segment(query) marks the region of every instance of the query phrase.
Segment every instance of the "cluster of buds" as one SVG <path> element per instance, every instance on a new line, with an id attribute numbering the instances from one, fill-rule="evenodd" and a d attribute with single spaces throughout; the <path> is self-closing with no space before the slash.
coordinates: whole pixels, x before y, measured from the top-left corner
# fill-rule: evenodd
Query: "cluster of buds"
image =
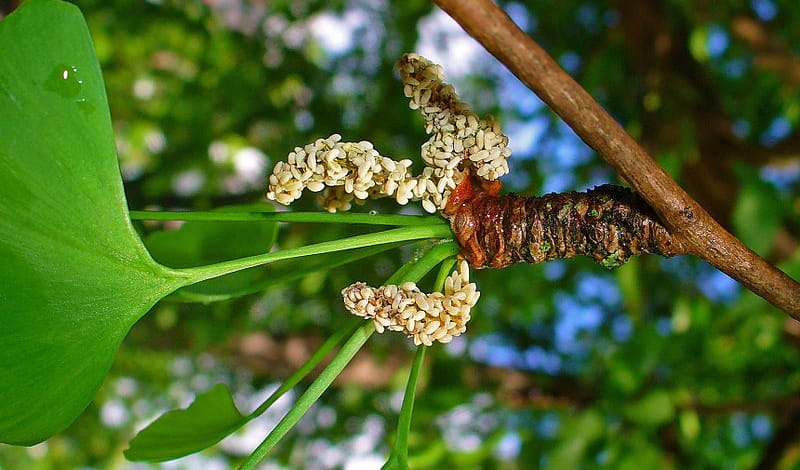
<path id="1" fill-rule="evenodd" d="M 421 175 L 413 176 L 410 172 L 411 160 L 397 160 L 380 155 L 370 142 L 341 142 L 341 136 L 337 134 L 316 141 L 290 153 L 286 162 L 277 162 L 269 179 L 268 198 L 286 205 L 301 197 L 304 188 L 314 192 L 322 192 L 319 201 L 328 211 L 349 210 L 352 202 L 361 203 L 368 199 L 392 196 L 401 206 L 411 201 L 421 201 L 426 212 L 433 213 L 444 208 L 453 189 L 470 173 L 490 182 L 508 173 L 507 159 L 511 153 L 506 136 L 501 133 L 498 122 L 490 116 L 480 120 L 469 106 L 459 100 L 452 86 L 445 83 L 442 68 L 415 54 L 406 54 L 396 64 L 404 85 L 404 93 L 410 100 L 410 107 L 420 111 L 426 123 L 426 130 L 432 137 L 421 146 L 421 157 L 426 166 Z"/>
<path id="2" fill-rule="evenodd" d="M 467 171 L 485 180 L 494 181 L 509 172 L 506 159 L 511 155 L 507 136 L 503 135 L 498 122 L 491 116 L 481 119 L 472 111 L 469 105 L 460 101 L 452 85 L 445 83 L 442 67 L 416 54 L 405 54 L 396 65 L 404 84 L 404 94 L 410 101 L 410 108 L 419 110 L 426 122 L 426 132 L 432 136 L 421 148 L 421 156 L 427 167 L 434 168 L 434 179 L 447 181 L 442 187 L 452 191 L 462 178 L 461 172 Z M 442 193 L 445 203 L 449 193 Z"/>
<path id="3" fill-rule="evenodd" d="M 398 62 L 396 67 L 402 79 L 404 95 L 410 99 L 410 108 L 419 110 L 425 121 L 425 128 L 430 137 L 421 147 L 421 157 L 425 167 L 420 175 L 415 176 L 410 173 L 411 160 L 397 160 L 379 154 L 370 142 L 341 142 L 341 136 L 337 134 L 293 150 L 285 162 L 277 162 L 269 179 L 268 198 L 286 206 L 300 197 L 305 189 L 319 193 L 318 200 L 329 212 L 350 209 L 352 202 L 361 203 L 368 199 L 392 197 L 401 205 L 420 200 L 423 207 L 429 214 L 444 210 L 453 191 L 469 177 L 493 182 L 509 171 L 506 159 L 511 155 L 507 137 L 501 133 L 498 122 L 490 116 L 480 120 L 467 104 L 460 101 L 453 87 L 444 82 L 443 68 L 415 54 L 405 54 Z M 461 261 L 458 268 L 446 280 L 444 292 L 424 293 L 412 282 L 375 288 L 359 282 L 342 290 L 345 306 L 351 313 L 372 320 L 377 331 L 400 331 L 413 338 L 415 344 L 429 346 L 435 341 L 447 343 L 465 331 L 471 309 L 480 297 L 475 285 L 469 282 L 468 263 Z"/>
<path id="4" fill-rule="evenodd" d="M 446 278 L 444 292 L 423 293 L 413 282 L 407 282 L 401 285 L 388 285 L 376 288 L 369 286 L 362 282 L 355 283 L 343 290 L 342 294 L 345 306 L 352 314 L 372 320 L 377 332 L 381 333 L 386 330 L 402 332 L 414 339 L 414 344 L 430 346 L 434 341 L 448 343 L 466 331 L 466 324 L 470 318 L 470 310 L 476 303 L 480 295 L 474 283 L 470 283 L 467 261 L 460 261 L 458 268 Z"/>
<path id="5" fill-rule="evenodd" d="M 320 204 L 330 212 L 349 209 L 353 200 L 357 203 L 382 197 L 392 197 L 402 206 L 413 200 L 420 200 L 425 210 L 430 213 L 435 213 L 442 202 L 440 191 L 432 178 L 434 170 L 427 167 L 421 175 L 415 177 L 410 174 L 411 159 L 397 161 L 379 154 L 370 142 L 342 142 L 339 133 L 325 139 L 320 139 L 301 148 L 297 147 L 290 153 L 286 162 L 281 161 L 276 164 L 269 178 L 268 198 L 286 205 L 301 197 L 303 189 L 308 189 L 314 192 L 324 191 L 319 198 Z"/>

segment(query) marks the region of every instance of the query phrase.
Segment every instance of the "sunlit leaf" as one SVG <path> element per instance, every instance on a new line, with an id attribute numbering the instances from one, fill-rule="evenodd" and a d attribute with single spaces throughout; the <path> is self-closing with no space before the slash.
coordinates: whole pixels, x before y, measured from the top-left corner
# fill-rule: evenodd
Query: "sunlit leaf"
<path id="1" fill-rule="evenodd" d="M 185 277 L 152 261 L 129 222 L 116 157 L 115 146 L 103 83 L 87 28 L 76 6 L 52 0 L 31 0 L 0 23 L 0 195 L 0 419 L 0 442 L 29 445 L 46 439 L 72 422 L 89 403 L 109 368 L 118 347 L 128 330 L 156 301 L 185 282 Z"/>
<path id="2" fill-rule="evenodd" d="M 585 458 L 584 454 L 588 446 L 601 437 L 604 431 L 604 422 L 602 416 L 594 410 L 588 410 L 570 418 L 564 425 L 558 445 L 553 449 L 547 468 L 559 469 L 570 468 L 578 468 L 581 461 Z"/>
<path id="3" fill-rule="evenodd" d="M 683 437 L 690 441 L 694 441 L 699 434 L 701 429 L 700 420 L 696 411 L 692 410 L 688 410 L 680 413 L 679 418 L 679 428 Z"/>
<path id="4" fill-rule="evenodd" d="M 701 62 L 707 61 L 709 57 L 708 43 L 709 29 L 702 27 L 704 28 L 695 28 L 691 33 L 689 39 L 689 50 L 694 58 Z"/>
<path id="5" fill-rule="evenodd" d="M 782 221 L 782 205 L 778 203 L 780 198 L 775 188 L 761 179 L 749 169 L 739 168 L 739 173 L 741 180 L 741 187 L 732 216 L 732 222 L 737 236 L 751 249 L 762 256 L 766 256 L 774 243 L 775 235 Z"/>

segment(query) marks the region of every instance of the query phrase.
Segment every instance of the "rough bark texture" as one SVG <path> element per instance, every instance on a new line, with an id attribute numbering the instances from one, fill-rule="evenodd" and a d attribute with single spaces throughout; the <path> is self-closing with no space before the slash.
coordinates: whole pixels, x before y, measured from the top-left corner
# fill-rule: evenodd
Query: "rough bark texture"
<path id="1" fill-rule="evenodd" d="M 524 197 L 513 194 L 498 196 L 480 193 L 463 204 L 451 218 L 451 225 L 462 248 L 461 254 L 473 266 L 479 268 L 487 267 L 502 268 L 517 262 L 536 263 L 581 255 L 588 256 L 609 269 L 622 265 L 633 255 L 645 253 L 659 254 L 666 257 L 684 253 L 682 245 L 674 239 L 645 202 L 635 193 L 624 187 L 609 185 L 603 185 L 585 192 L 555 193 L 537 197 Z"/>

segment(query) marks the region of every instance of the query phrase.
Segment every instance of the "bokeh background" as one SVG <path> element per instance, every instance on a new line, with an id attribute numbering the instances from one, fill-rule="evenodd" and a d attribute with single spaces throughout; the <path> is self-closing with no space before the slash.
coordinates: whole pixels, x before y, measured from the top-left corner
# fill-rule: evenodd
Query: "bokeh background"
<path id="1" fill-rule="evenodd" d="M 415 409 L 410 446 L 412 468 L 618 468 L 800 468 L 800 325 L 708 265 L 693 258 L 640 257 L 612 272 L 584 259 L 472 272 L 482 294 L 466 336 L 429 350 Z M 338 132 L 347 140 L 370 140 L 383 155 L 419 160 L 419 145 L 426 139 L 419 116 L 408 108 L 392 64 L 404 52 L 415 51 L 441 64 L 463 100 L 499 118 L 514 150 L 504 188 L 524 195 L 584 189 L 619 178 L 530 92 L 431 2 L 418 0 L 270 1 L 221 0 L 77 1 L 88 22 L 105 78 L 128 203 L 132 209 L 212 209 L 220 206 L 264 201 L 266 178 L 273 165 L 295 147 Z M 800 5 L 791 0 L 687 0 L 500 2 L 509 15 L 570 72 L 714 217 L 753 248 L 796 278 L 800 277 Z M 212 450 L 155 466 L 126 462 L 121 452 L 135 432 L 166 410 L 187 405 L 196 394 L 221 381 L 230 385 L 243 412 L 252 410 L 347 319 L 338 292 L 356 279 L 378 284 L 422 247 L 413 245 L 350 265 L 323 271 L 239 299 L 204 305 L 162 300 L 129 334 L 102 389 L 84 414 L 67 431 L 33 448 L 0 447 L 0 468 L 224 469 L 236 464 L 259 443 L 298 395 L 292 392 L 266 414 Z M 410 341 L 398 335 L 375 335 L 326 395 L 276 449 L 263 469 L 379 469 L 390 444 L 413 351 Z M 343 237 L 365 229 L 340 225 L 283 224 L 276 246 L 284 248 Z M 355 209 L 390 213 L 402 210 L 383 200 Z M 137 224 L 143 237 L 176 224 Z M 319 210 L 310 195 L 292 206 L 300 210 Z M 422 213 L 412 203 L 402 213 Z"/>

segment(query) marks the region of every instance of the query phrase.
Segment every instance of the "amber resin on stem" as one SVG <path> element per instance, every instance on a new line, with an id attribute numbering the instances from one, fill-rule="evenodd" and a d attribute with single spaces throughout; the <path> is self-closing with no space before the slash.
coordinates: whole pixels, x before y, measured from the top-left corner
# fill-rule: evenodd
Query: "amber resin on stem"
<path id="1" fill-rule="evenodd" d="M 517 262 L 537 263 L 581 255 L 588 256 L 609 269 L 622 265 L 633 255 L 647 253 L 668 257 L 685 253 L 685 249 L 679 241 L 673 237 L 642 198 L 627 188 L 611 185 L 602 185 L 584 192 L 554 193 L 536 197 L 525 197 L 514 194 L 498 195 L 499 184 L 486 184 L 473 177 L 464 180 L 450 197 L 445 212 L 461 247 L 461 256 L 476 268 L 502 268 Z"/>

